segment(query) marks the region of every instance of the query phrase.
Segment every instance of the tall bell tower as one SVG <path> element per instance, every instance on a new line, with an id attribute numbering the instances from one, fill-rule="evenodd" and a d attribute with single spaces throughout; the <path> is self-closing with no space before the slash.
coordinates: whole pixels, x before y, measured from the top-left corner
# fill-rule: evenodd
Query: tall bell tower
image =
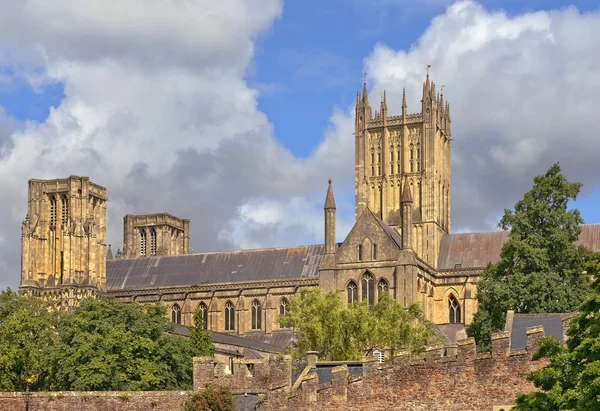
<path id="1" fill-rule="evenodd" d="M 449 104 L 444 101 L 443 94 L 436 93 L 436 86 L 430 79 L 428 70 L 423 86 L 420 113 L 407 114 L 406 94 L 404 90 L 401 115 L 392 116 L 388 114 L 386 91 L 383 91 L 379 110 L 372 111 L 369 101 L 366 80 L 363 85 L 363 93 L 357 93 L 355 113 L 355 173 L 356 219 L 367 207 L 387 224 L 401 233 L 407 230 L 412 230 L 411 240 L 413 249 L 419 257 L 432 266 L 436 268 L 442 234 L 450 232 L 450 167 L 451 125 Z M 403 227 L 401 196 L 406 183 L 412 198 L 412 210 L 411 227 Z"/>
<path id="2" fill-rule="evenodd" d="M 106 189 L 90 181 L 88 177 L 72 176 L 64 179 L 46 180 L 31 179 L 28 184 L 28 211 L 22 226 L 21 284 L 20 291 L 25 294 L 34 295 L 50 300 L 57 309 L 68 310 L 77 306 L 83 298 L 96 296 L 106 291 Z"/>

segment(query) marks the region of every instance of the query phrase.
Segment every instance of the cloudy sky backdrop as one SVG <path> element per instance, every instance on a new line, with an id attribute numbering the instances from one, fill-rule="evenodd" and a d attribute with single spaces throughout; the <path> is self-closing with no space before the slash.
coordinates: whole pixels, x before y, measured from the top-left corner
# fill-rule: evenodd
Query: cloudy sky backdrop
<path id="1" fill-rule="evenodd" d="M 353 102 L 366 70 L 371 102 L 378 103 L 381 90 L 387 89 L 390 114 L 399 113 L 402 87 L 407 86 L 409 112 L 418 111 L 421 87 L 427 63 L 436 84 L 445 84 L 445 98 L 450 102 L 453 125 L 453 231 L 493 230 L 503 209 L 511 206 L 530 187 L 532 178 L 558 160 L 569 178 L 586 184 L 578 204 L 586 222 L 600 222 L 600 170 L 597 159 L 600 146 L 600 12 L 596 1 L 483 1 L 323 0 L 142 0 L 87 2 L 71 0 L 1 0 L 0 8 L 0 288 L 18 286 L 20 271 L 20 226 L 26 212 L 27 179 L 85 175 L 108 189 L 108 236 L 114 250 L 121 245 L 123 214 L 165 212 L 192 219 L 192 247 L 195 252 L 322 242 L 322 207 L 328 178 L 333 178 L 338 211 L 338 240 L 342 240 L 353 223 Z"/>

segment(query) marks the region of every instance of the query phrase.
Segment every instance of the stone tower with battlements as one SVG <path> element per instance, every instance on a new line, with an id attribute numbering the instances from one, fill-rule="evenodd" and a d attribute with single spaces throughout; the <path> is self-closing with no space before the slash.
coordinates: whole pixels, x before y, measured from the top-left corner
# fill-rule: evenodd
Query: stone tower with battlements
<path id="1" fill-rule="evenodd" d="M 105 260 L 106 234 L 106 207 L 107 197 L 105 188 L 90 181 L 88 177 L 72 176 L 64 179 L 46 180 L 31 179 L 28 183 L 28 211 L 22 226 L 22 255 L 20 291 L 25 294 L 35 295 L 52 301 L 57 309 L 66 310 L 73 308 L 85 297 L 94 297 L 105 292 L 106 286 L 106 264 Z"/>
<path id="2" fill-rule="evenodd" d="M 423 87 L 420 113 L 408 114 L 405 90 L 403 96 L 401 115 L 392 116 L 388 115 L 386 95 L 383 91 L 379 111 L 373 110 L 369 102 L 366 81 L 362 93 L 357 93 L 355 115 L 355 173 L 356 219 L 367 207 L 388 225 L 401 233 L 408 229 L 412 230 L 411 240 L 413 249 L 419 258 L 436 268 L 442 234 L 450 232 L 450 179 L 451 125 L 449 104 L 436 91 L 436 87 L 427 74 Z M 401 194 L 405 183 L 409 185 L 413 214 L 410 228 L 402 226 Z"/>
<path id="3" fill-rule="evenodd" d="M 158 213 L 160 214 L 136 215 L 126 215 L 124 218 L 124 247 L 122 251 L 117 253 L 117 258 L 134 258 L 156 256 L 169 256 L 190 254 L 190 219 L 181 219 L 166 213 Z"/>

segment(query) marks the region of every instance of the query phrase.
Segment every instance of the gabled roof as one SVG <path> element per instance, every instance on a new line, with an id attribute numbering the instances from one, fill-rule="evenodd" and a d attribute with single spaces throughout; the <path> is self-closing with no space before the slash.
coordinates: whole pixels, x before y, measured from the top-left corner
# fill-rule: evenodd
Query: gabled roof
<path id="1" fill-rule="evenodd" d="M 502 247 L 508 238 L 508 231 L 498 231 L 496 232 L 462 233 L 458 234 L 444 235 L 442 238 L 438 263 L 438 269 L 442 270 L 458 268 L 464 269 L 473 268 L 481 268 L 486 266 L 490 263 L 495 263 L 499 261 Z M 578 243 L 593 251 L 600 251 L 600 224 L 583 224 Z"/>
<path id="2" fill-rule="evenodd" d="M 380 219 L 368 208 L 367 209 L 373 216 L 383 230 L 397 246 L 401 249 L 402 247 L 402 239 L 399 233 L 395 230 L 390 227 Z"/>
<path id="3" fill-rule="evenodd" d="M 317 277 L 319 268 L 324 252 L 324 245 L 315 245 L 235 251 L 196 254 L 176 256 L 162 256 L 128 259 L 119 259 L 107 261 L 107 290 L 112 291 L 161 287 L 162 286 L 177 286 L 249 281 L 298 279 L 303 278 Z"/>
<path id="4" fill-rule="evenodd" d="M 211 338 L 214 343 L 217 343 L 230 345 L 247 348 L 268 353 L 280 353 L 283 351 L 283 347 L 277 346 L 259 341 L 246 338 L 238 335 L 226 333 L 222 333 L 211 331 Z M 190 337 L 190 329 L 188 326 L 172 323 L 168 323 L 174 327 L 174 334 Z"/>
<path id="5" fill-rule="evenodd" d="M 528 327 L 543 326 L 545 336 L 553 336 L 558 342 L 563 342 L 563 325 L 561 317 L 561 314 L 515 314 L 510 331 L 510 340 L 511 348 L 526 348 L 527 342 L 526 331 Z"/>

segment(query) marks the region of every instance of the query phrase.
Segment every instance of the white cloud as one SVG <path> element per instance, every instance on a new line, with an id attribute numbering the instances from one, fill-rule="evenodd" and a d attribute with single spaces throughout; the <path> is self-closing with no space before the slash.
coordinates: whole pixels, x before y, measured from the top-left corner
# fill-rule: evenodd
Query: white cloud
<path id="1" fill-rule="evenodd" d="M 35 87 L 58 82 L 64 84 L 64 98 L 43 123 L 29 123 L 12 135 L 10 150 L 0 157 L 0 187 L 6 200 L 0 218 L 0 232 L 13 239 L 0 249 L 0 286 L 17 285 L 19 276 L 20 223 L 25 216 L 27 180 L 31 178 L 54 178 L 72 175 L 87 175 L 95 182 L 107 187 L 109 200 L 107 213 L 109 241 L 115 250 L 121 243 L 123 214 L 169 212 L 192 220 L 192 247 L 199 252 L 243 246 L 265 246 L 305 240 L 281 234 L 270 235 L 272 222 L 281 221 L 283 208 L 276 205 L 297 197 L 290 205 L 295 213 L 305 217 L 289 223 L 310 242 L 319 241 L 323 233 L 311 222 L 322 215 L 322 209 L 300 199 L 319 186 L 319 203 L 324 197 L 327 183 L 322 169 L 333 169 L 339 160 L 324 167 L 315 160 L 296 160 L 274 137 L 268 119 L 257 108 L 258 91 L 249 87 L 244 77 L 253 56 L 255 38 L 265 32 L 282 13 L 280 0 L 244 0 L 163 2 L 158 0 L 105 1 L 83 6 L 77 1 L 8 0 L 0 3 L 0 68 L 7 68 Z M 338 171 L 324 173 L 336 179 Z M 227 234 L 227 227 L 235 227 L 235 233 Z M 241 217 L 243 225 L 233 226 Z"/>
<path id="2" fill-rule="evenodd" d="M 445 13 L 435 18 L 419 40 L 408 51 L 396 50 L 382 44 L 377 45 L 365 63 L 375 92 L 387 88 L 390 112 L 400 112 L 402 86 L 407 85 L 409 111 L 419 112 L 425 66 L 431 64 L 432 79 L 440 86 L 445 83 L 445 98 L 451 103 L 452 131 L 454 140 L 452 164 L 453 194 L 453 226 L 458 230 L 465 228 L 486 229 L 495 224 L 497 216 L 503 207 L 510 207 L 532 183 L 532 176 L 543 172 L 554 162 L 559 161 L 569 179 L 583 182 L 588 191 L 598 186 L 597 153 L 600 149 L 600 127 L 594 115 L 600 90 L 600 44 L 594 40 L 600 37 L 600 13 L 583 14 L 573 8 L 511 16 L 501 11 L 490 12 L 478 3 L 464 1 L 450 6 Z"/>
<path id="3" fill-rule="evenodd" d="M 277 0 L 238 0 L 165 2 L 157 0 L 105 1 L 82 7 L 77 1 L 7 0 L 0 3 L 0 67 L 8 67 L 38 88 L 57 81 L 65 85 L 65 97 L 43 124 L 29 123 L 13 134 L 9 150 L 0 155 L 0 186 L 3 196 L 0 230 L 5 241 L 0 251 L 0 286 L 18 283 L 20 223 L 25 216 L 27 180 L 81 174 L 108 188 L 109 239 L 115 247 L 120 244 L 123 214 L 169 212 L 192 220 L 192 247 L 197 251 L 292 244 L 322 241 L 322 206 L 328 178 L 333 178 L 338 209 L 338 240 L 347 233 L 352 219 L 353 169 L 354 154 L 352 108 L 335 109 L 322 142 L 307 159 L 298 159 L 278 143 L 266 116 L 257 109 L 258 91 L 248 86 L 245 77 L 253 56 L 254 42 L 280 16 L 282 4 Z M 451 103 L 454 135 L 453 178 L 454 228 L 483 228 L 522 193 L 535 173 L 542 172 L 555 160 L 561 161 L 570 178 L 594 185 L 595 152 L 600 148 L 599 127 L 595 122 L 596 96 L 600 90 L 599 54 L 600 17 L 596 14 L 583 15 L 572 9 L 510 17 L 500 12 L 491 13 L 472 2 L 456 4 L 434 20 L 419 41 L 407 52 L 378 45 L 364 62 L 376 95 L 386 87 L 391 113 L 400 111 L 401 86 L 408 84 L 409 109 L 417 111 L 425 65 L 432 64 L 433 79 L 446 85 L 446 96 Z"/>

